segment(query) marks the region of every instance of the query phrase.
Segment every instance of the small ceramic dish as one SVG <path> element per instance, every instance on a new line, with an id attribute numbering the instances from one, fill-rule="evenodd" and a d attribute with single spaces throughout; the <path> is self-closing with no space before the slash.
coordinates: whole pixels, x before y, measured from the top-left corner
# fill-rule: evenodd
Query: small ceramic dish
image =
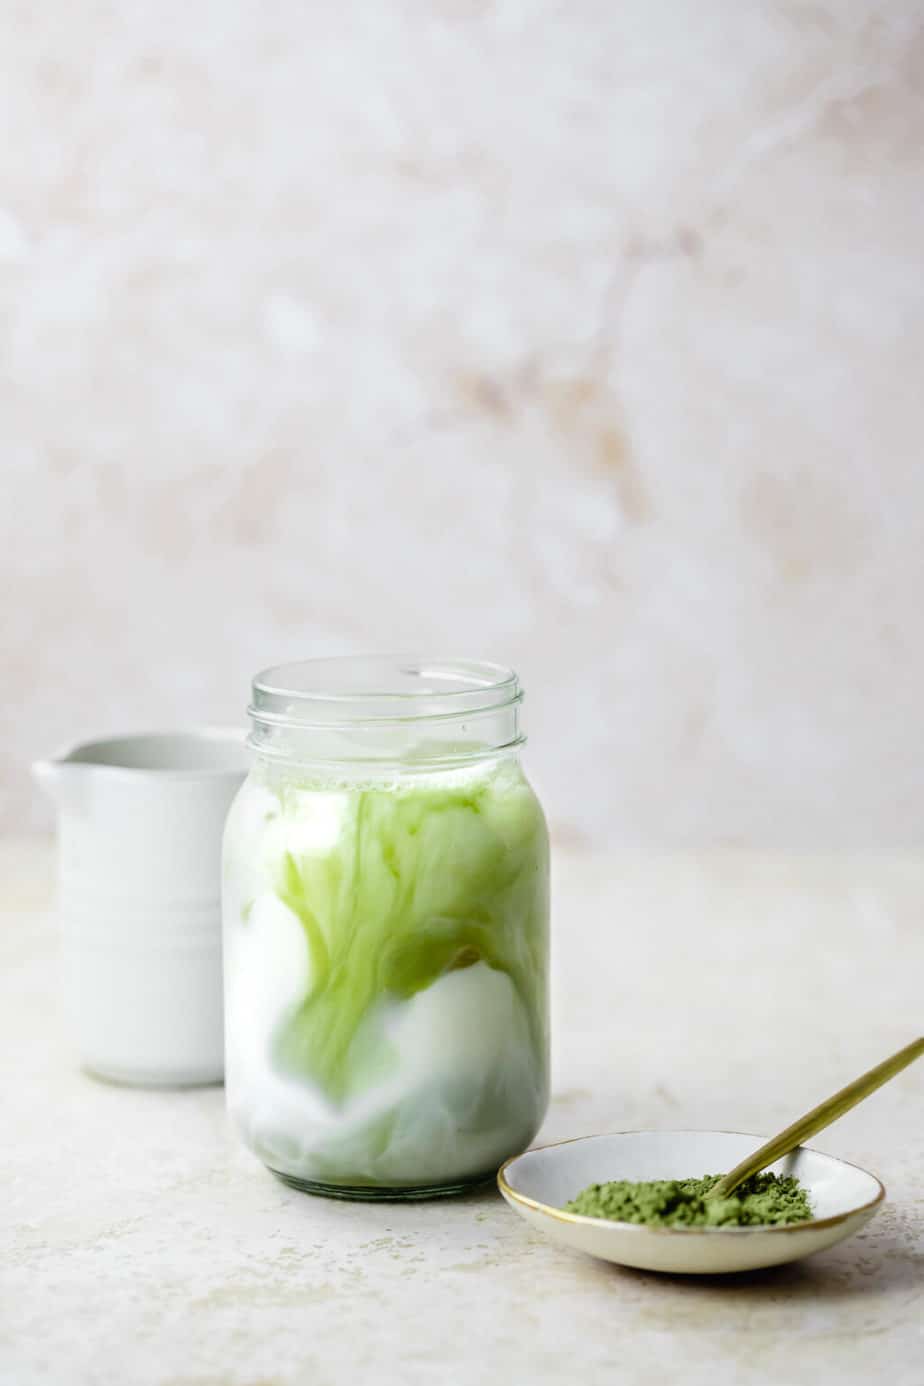
<path id="1" fill-rule="evenodd" d="M 803 1146 L 771 1167 L 775 1173 L 796 1175 L 808 1190 L 814 1216 L 810 1222 L 764 1227 L 700 1228 L 657 1228 L 566 1213 L 563 1206 L 588 1185 L 617 1179 L 644 1180 L 698 1177 L 731 1169 L 761 1143 L 764 1137 L 732 1132 L 682 1131 L 637 1131 L 585 1137 L 526 1152 L 504 1163 L 497 1177 L 503 1198 L 528 1222 L 566 1246 L 618 1264 L 649 1270 L 694 1274 L 717 1274 L 757 1269 L 795 1260 L 825 1249 L 857 1232 L 881 1207 L 886 1190 L 874 1175 L 829 1155 Z"/>

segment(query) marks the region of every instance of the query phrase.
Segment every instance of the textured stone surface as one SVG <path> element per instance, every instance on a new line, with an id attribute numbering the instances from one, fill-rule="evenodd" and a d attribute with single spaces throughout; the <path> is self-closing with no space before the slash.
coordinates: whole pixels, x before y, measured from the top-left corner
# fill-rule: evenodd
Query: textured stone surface
<path id="1" fill-rule="evenodd" d="M 1 1143 L 0 1380 L 15 1386 L 336 1386 L 347 1381 L 382 1386 L 451 1381 L 457 1386 L 549 1381 L 652 1386 L 677 1378 L 696 1386 L 814 1386 L 819 1382 L 920 1386 L 924 1271 L 924 1065 L 914 1066 L 813 1143 L 877 1171 L 889 1188 L 888 1206 L 855 1240 L 793 1267 L 722 1280 L 700 1281 L 624 1271 L 564 1252 L 528 1229 L 490 1190 L 444 1204 L 369 1206 L 315 1200 L 283 1188 L 238 1147 L 224 1120 L 221 1089 L 159 1094 L 105 1086 L 75 1071 L 57 1013 L 46 846 L 0 843 L 7 912 L 0 920 L 0 1048 L 5 1138 Z M 910 857 L 800 858 L 743 854 L 621 856 L 558 853 L 556 871 L 555 1097 L 543 1140 L 611 1129 L 698 1126 L 768 1133 L 921 1031 L 923 867 Z"/>
<path id="2" fill-rule="evenodd" d="M 0 713 L 0 816 L 10 826 L 51 821 L 29 789 L 25 761 L 64 738 L 108 728 L 238 716 L 255 669 L 304 654 L 396 647 L 493 656 L 518 665 L 527 682 L 535 762 L 555 824 L 573 837 L 609 843 L 888 845 L 919 842 L 924 813 L 919 714 L 924 688 L 918 609 L 924 576 L 924 484 L 922 470 L 924 27 L 913 3 L 677 0 L 399 0 L 323 5 L 117 0 L 54 6 L 0 3 L 0 285 L 2 478 L 14 501 L 0 506 L 4 700 Z"/>

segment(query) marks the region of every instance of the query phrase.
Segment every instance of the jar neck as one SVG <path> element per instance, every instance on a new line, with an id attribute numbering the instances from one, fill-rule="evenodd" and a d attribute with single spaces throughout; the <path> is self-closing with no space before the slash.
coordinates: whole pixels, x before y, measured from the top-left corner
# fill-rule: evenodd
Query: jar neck
<path id="1" fill-rule="evenodd" d="M 522 693 L 516 674 L 498 666 L 461 661 L 425 661 L 412 658 L 350 658 L 317 660 L 269 669 L 254 679 L 249 744 L 263 762 L 304 767 L 338 767 L 361 773 L 399 770 L 403 772 L 447 770 L 514 754 L 525 739 L 520 724 Z"/>

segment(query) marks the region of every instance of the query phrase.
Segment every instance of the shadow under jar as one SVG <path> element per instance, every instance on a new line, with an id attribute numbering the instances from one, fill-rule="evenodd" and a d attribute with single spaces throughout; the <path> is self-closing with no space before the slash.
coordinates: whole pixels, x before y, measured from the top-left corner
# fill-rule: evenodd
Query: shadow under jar
<path id="1" fill-rule="evenodd" d="M 519 764 L 521 686 L 512 670 L 465 661 L 343 657 L 270 668 L 254 680 L 251 710 L 254 767 L 231 807 L 224 838 L 224 923 L 227 1087 L 229 1107 L 247 1145 L 284 1181 L 308 1191 L 343 1197 L 423 1197 L 454 1193 L 492 1176 L 504 1159 L 528 1146 L 541 1124 L 548 1101 L 548 838 L 541 807 Z"/>

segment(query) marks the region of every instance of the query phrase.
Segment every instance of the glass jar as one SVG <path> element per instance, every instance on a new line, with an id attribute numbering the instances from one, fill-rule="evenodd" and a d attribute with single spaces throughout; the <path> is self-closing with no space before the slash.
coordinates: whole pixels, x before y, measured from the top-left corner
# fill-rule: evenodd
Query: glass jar
<path id="1" fill-rule="evenodd" d="M 513 671 L 480 662 L 345 657 L 280 666 L 254 680 L 250 740 L 255 764 L 229 812 L 224 841 L 224 927 L 227 1102 L 247 1145 L 283 1180 L 308 1191 L 355 1197 L 418 1197 L 452 1193 L 493 1175 L 503 1160 L 530 1144 L 544 1116 L 548 1095 L 548 840 L 542 809 L 519 764 L 521 688 Z"/>

